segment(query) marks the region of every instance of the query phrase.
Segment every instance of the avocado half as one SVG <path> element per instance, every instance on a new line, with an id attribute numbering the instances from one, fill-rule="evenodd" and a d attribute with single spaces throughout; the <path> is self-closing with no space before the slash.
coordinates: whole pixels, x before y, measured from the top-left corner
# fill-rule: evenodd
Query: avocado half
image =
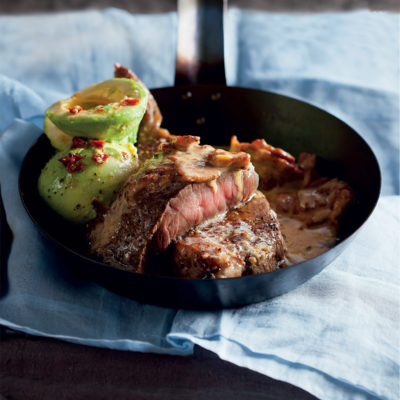
<path id="1" fill-rule="evenodd" d="M 108 141 L 123 141 L 135 144 L 140 122 L 146 110 L 148 98 L 146 90 L 137 82 L 131 79 L 121 78 L 113 78 L 87 87 L 76 93 L 71 97 L 55 103 L 47 109 L 45 117 L 49 120 L 63 133 L 73 137 L 77 136 Z"/>
<path id="2" fill-rule="evenodd" d="M 43 169 L 38 181 L 38 189 L 41 196 L 52 209 L 64 218 L 72 222 L 82 224 L 96 218 L 96 211 L 93 205 L 93 199 L 99 201 L 106 206 L 114 200 L 120 188 L 130 175 L 137 169 L 138 161 L 136 149 L 131 143 L 123 144 L 103 142 L 103 149 L 91 146 L 89 141 L 86 147 L 80 148 L 66 149 L 55 154 L 47 163 Z"/>

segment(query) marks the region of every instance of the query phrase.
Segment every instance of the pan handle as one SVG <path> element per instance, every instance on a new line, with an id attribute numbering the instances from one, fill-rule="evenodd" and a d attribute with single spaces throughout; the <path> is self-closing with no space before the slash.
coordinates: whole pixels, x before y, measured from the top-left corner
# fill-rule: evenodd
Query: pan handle
<path id="1" fill-rule="evenodd" d="M 208 83 L 209 84 L 219 84 L 226 85 L 226 81 L 224 61 L 224 48 L 223 25 L 224 13 L 227 6 L 227 0 L 178 0 L 178 36 L 176 66 L 175 81 L 175 85 Z"/>

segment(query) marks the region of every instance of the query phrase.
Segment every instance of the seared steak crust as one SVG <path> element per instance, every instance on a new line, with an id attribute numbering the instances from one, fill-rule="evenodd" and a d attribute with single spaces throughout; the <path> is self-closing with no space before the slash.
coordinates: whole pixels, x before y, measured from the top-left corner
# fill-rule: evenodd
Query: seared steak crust
<path id="1" fill-rule="evenodd" d="M 158 226 L 159 221 L 165 210 L 169 200 L 175 196 L 185 187 L 185 183 L 173 179 L 176 175 L 172 164 L 160 166 L 140 177 L 136 176 L 129 180 L 109 209 L 95 223 L 89 232 L 90 253 L 94 255 L 105 263 L 121 269 L 137 272 L 143 272 L 148 244 Z"/>
<path id="2" fill-rule="evenodd" d="M 285 246 L 276 215 L 271 209 L 264 195 L 257 191 L 253 198 L 242 207 L 228 211 L 222 219 L 208 223 L 201 227 L 192 229 L 179 241 L 175 245 L 175 261 L 178 275 L 187 278 L 225 278 L 273 271 L 280 268 L 284 262 Z"/>

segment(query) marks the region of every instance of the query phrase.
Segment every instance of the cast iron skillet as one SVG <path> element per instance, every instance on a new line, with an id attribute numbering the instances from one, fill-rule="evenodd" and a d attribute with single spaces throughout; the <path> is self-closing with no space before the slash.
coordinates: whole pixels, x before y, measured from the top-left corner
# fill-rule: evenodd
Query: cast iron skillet
<path id="1" fill-rule="evenodd" d="M 222 52 L 222 3 L 209 0 L 204 2 L 196 14 L 186 14 L 185 19 L 180 17 L 176 83 L 195 81 L 202 83 L 206 81 L 213 84 L 189 84 L 153 90 L 154 95 L 164 116 L 163 126 L 176 134 L 189 134 L 201 136 L 203 144 L 228 144 L 233 133 L 242 141 L 250 141 L 257 138 L 265 138 L 268 143 L 283 148 L 296 156 L 303 151 L 314 153 L 318 156 L 317 168 L 322 175 L 341 178 L 351 184 L 355 192 L 355 201 L 342 218 L 338 242 L 333 248 L 317 257 L 287 268 L 270 273 L 236 278 L 209 280 L 184 279 L 158 275 L 144 275 L 117 270 L 87 257 L 84 230 L 62 220 L 47 207 L 38 194 L 37 180 L 43 166 L 54 152 L 43 134 L 25 157 L 20 173 L 20 194 L 27 212 L 51 243 L 56 244 L 73 269 L 84 276 L 117 293 L 143 302 L 178 308 L 214 308 L 235 307 L 262 301 L 292 290 L 317 274 L 337 257 L 350 242 L 374 209 L 380 193 L 380 172 L 376 158 L 364 140 L 352 129 L 344 123 L 320 109 L 300 101 L 283 96 L 258 90 L 224 86 L 225 79 Z M 210 32 L 206 25 L 213 21 L 214 36 L 210 43 L 204 35 L 192 42 L 198 46 L 190 59 L 182 57 L 182 32 L 186 30 L 186 40 L 190 35 L 184 25 L 189 24 L 193 32 L 193 24 L 202 32 Z M 179 16 L 197 2 L 182 0 L 179 4 Z M 157 262 L 161 269 L 167 258 L 161 255 Z M 190 20 L 188 15 L 196 15 L 196 20 Z"/>

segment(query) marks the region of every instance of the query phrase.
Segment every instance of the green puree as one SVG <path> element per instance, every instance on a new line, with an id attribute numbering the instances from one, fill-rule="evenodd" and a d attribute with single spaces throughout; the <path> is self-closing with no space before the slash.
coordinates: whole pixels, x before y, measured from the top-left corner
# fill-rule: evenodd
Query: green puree
<path id="1" fill-rule="evenodd" d="M 38 185 L 39 193 L 49 206 L 60 215 L 72 222 L 79 223 L 85 223 L 96 217 L 96 212 L 92 204 L 93 199 L 98 199 L 105 205 L 109 205 L 114 199 L 122 185 L 137 166 L 137 157 L 135 147 L 131 144 L 105 143 L 102 150 L 90 145 L 90 139 L 85 148 L 68 149 L 57 153 L 48 161 L 39 178 Z M 76 154 L 78 160 L 74 161 Z"/>
<path id="2" fill-rule="evenodd" d="M 137 82 L 131 79 L 121 78 L 114 78 L 90 86 L 79 91 L 70 98 L 56 102 L 46 110 L 46 118 L 61 132 L 72 137 L 77 136 L 112 141 L 135 143 L 140 122 L 146 110 L 148 97 L 144 88 Z M 49 128 L 44 130 L 51 140 Z M 61 147 L 52 141 L 53 145 L 57 148 Z"/>

